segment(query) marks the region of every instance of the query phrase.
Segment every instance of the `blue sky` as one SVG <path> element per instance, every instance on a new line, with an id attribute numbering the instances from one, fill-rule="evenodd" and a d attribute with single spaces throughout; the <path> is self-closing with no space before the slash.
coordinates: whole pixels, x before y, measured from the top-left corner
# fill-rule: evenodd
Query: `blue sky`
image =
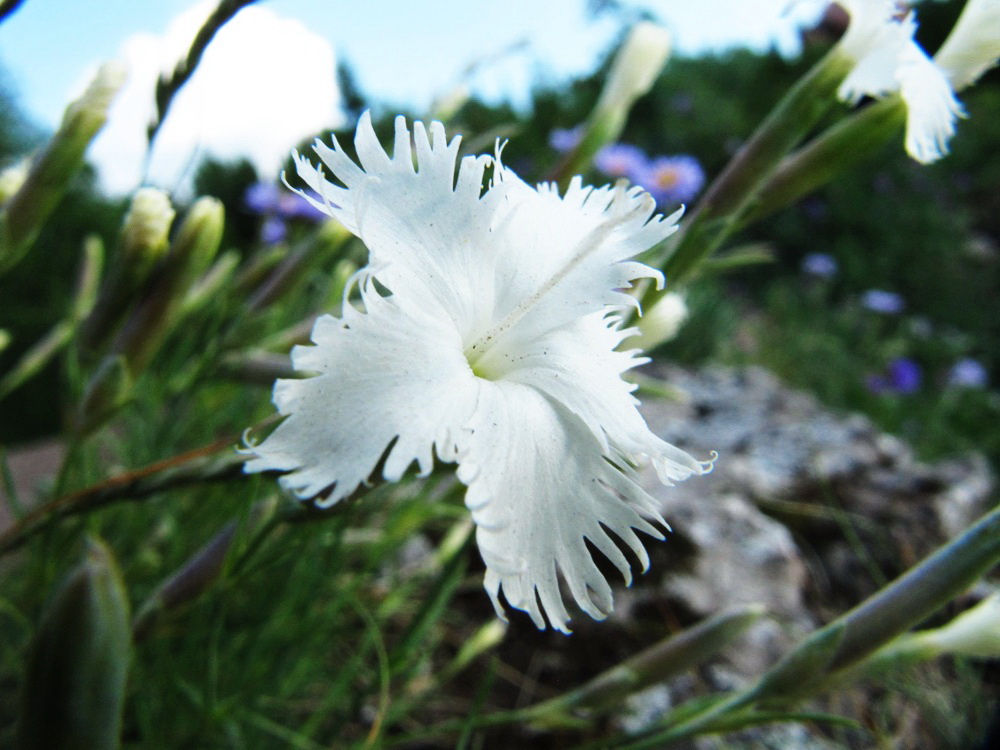
<path id="1" fill-rule="evenodd" d="M 617 23 L 608 17 L 596 22 L 586 16 L 586 0 L 425 0 L 368 0 L 264 0 L 252 6 L 273 22 L 280 18 L 296 22 L 303 37 L 330 47 L 334 56 L 349 59 L 364 91 L 377 100 L 419 111 L 427 108 L 434 97 L 454 86 L 469 63 L 524 42 L 520 47 L 488 65 L 469 80 L 474 92 L 492 99 L 504 98 L 523 103 L 532 83 L 540 78 L 556 82 L 589 72 L 617 33 Z M 196 0 L 28 0 L 0 26 L 0 62 L 24 109 L 39 125 L 54 127 L 66 103 L 81 90 L 99 61 L 121 56 L 126 48 L 141 61 L 143 45 L 153 45 L 179 14 L 190 11 Z M 789 0 L 653 0 L 629 5 L 651 9 L 673 33 L 676 51 L 691 53 L 743 45 L 764 48 L 772 44 L 793 51 L 796 22 L 815 13 L 821 3 L 798 3 L 794 17 L 781 14 Z M 256 48 L 246 50 L 247 60 L 273 53 L 276 85 L 294 101 L 308 102 L 316 96 L 315 77 L 329 72 L 313 70 L 322 56 L 301 57 L 290 31 L 288 51 L 272 47 L 266 37 L 254 36 Z M 201 144 L 211 144 L 212 138 L 201 134 Z"/>

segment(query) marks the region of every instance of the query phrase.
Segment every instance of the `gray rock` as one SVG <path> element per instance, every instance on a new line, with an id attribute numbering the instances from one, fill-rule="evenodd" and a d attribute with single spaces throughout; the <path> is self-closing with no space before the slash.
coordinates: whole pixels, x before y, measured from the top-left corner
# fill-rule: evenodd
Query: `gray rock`
<path id="1" fill-rule="evenodd" d="M 656 565 L 637 587 L 617 597 L 615 619 L 627 620 L 633 613 L 664 605 L 695 620 L 742 603 L 763 603 L 771 614 L 700 674 L 718 689 L 736 689 L 762 673 L 806 632 L 863 599 L 957 533 L 988 509 L 996 482 L 984 457 L 972 455 L 931 464 L 919 462 L 904 441 L 880 432 L 864 416 L 836 414 L 808 395 L 789 389 L 764 369 L 711 368 L 695 371 L 660 365 L 650 373 L 683 395 L 674 401 L 648 399 L 641 408 L 653 431 L 701 459 L 718 450 L 719 456 L 712 474 L 665 488 L 649 473 L 644 486 L 662 503 L 662 511 L 674 530 L 664 545 L 670 564 Z M 689 697 L 696 686 L 689 681 L 676 680 L 636 697 L 630 717 L 621 725 L 633 731 Z M 770 747 L 817 748 L 830 746 L 801 726 L 790 725 L 730 738 L 725 746 L 699 740 L 694 747 Z"/>

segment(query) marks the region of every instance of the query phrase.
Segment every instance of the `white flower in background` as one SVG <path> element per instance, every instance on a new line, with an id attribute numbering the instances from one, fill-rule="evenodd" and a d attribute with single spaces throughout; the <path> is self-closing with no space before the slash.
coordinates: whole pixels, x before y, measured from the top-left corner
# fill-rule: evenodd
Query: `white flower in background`
<path id="1" fill-rule="evenodd" d="M 945 42 L 935 56 L 934 61 L 944 72 L 955 91 L 959 91 L 974 83 L 987 70 L 996 65 L 1000 56 L 1000 0 L 969 0 L 964 7 L 962 13 Z"/>
<path id="2" fill-rule="evenodd" d="M 527 612 L 537 626 L 567 630 L 569 616 L 560 593 L 560 574 L 579 607 L 599 620 L 612 609 L 611 588 L 590 555 L 585 539 L 607 556 L 630 582 L 631 568 L 614 537 L 624 542 L 647 568 L 649 559 L 635 530 L 663 539 L 657 503 L 637 484 L 636 465 L 648 459 L 665 485 L 712 468 L 651 434 L 621 373 L 645 361 L 636 350 L 615 351 L 631 332 L 620 328 L 623 310 L 637 303 L 622 290 L 641 277 L 663 280 L 659 272 L 630 259 L 674 232 L 678 216 L 653 216 L 654 201 L 638 187 L 585 188 L 577 176 L 561 198 L 553 185 L 528 186 L 501 163 L 500 156 L 464 156 L 456 173 L 459 137 L 448 143 L 442 124 L 413 123 L 413 144 L 404 118 L 396 118 L 393 158 L 381 148 L 367 114 L 359 122 L 355 143 L 361 167 L 344 154 L 336 140 L 332 149 L 317 141 L 315 152 L 342 187 L 325 179 L 325 171 L 296 154 L 297 172 L 322 199 L 314 202 L 365 241 L 370 263 L 357 274 L 364 311 L 345 303 L 343 317 L 321 316 L 311 334 L 315 345 L 294 348 L 294 368 L 313 377 L 277 381 L 273 398 L 285 421 L 251 452 L 246 471 L 283 470 L 282 486 L 325 507 L 353 494 L 384 458 L 383 479 L 397 482 L 415 460 L 423 477 L 433 469 L 434 459 L 458 463 L 457 477 L 467 486 L 466 503 L 477 526 L 477 542 L 487 568 L 485 585 L 501 618 L 500 590 L 510 605 Z M 483 190 L 484 171 L 492 164 L 492 182 Z M 392 294 L 380 295 L 375 280 Z"/>
<path id="3" fill-rule="evenodd" d="M 850 24 L 839 44 L 839 50 L 856 64 L 837 91 L 843 100 L 854 103 L 866 95 L 877 97 L 899 92 L 907 107 L 906 150 L 915 159 L 923 163 L 933 162 L 947 153 L 947 144 L 955 130 L 955 120 L 965 114 L 944 71 L 928 57 L 913 38 L 917 25 L 913 11 L 902 14 L 894 0 L 837 0 L 850 14 Z"/>

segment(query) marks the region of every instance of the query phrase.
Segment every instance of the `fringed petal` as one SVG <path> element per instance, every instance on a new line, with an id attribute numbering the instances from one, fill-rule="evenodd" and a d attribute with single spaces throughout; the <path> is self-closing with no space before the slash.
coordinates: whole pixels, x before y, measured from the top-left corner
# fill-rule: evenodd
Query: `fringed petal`
<path id="1" fill-rule="evenodd" d="M 468 485 L 466 500 L 477 526 L 477 543 L 487 567 L 485 586 L 502 618 L 501 591 L 509 606 L 525 611 L 540 629 L 548 622 L 553 628 L 568 633 L 570 615 L 563 602 L 560 579 L 579 608 L 595 619 L 603 619 L 612 609 L 611 587 L 595 562 L 585 540 L 589 540 L 620 570 L 626 583 L 631 581 L 631 568 L 616 539 L 632 550 L 645 570 L 648 560 L 636 530 L 662 540 L 665 524 L 647 495 L 632 477 L 610 464 L 596 439 L 581 420 L 531 387 L 515 383 L 482 381 L 477 409 L 470 424 L 468 446 L 459 462 L 459 478 Z"/>

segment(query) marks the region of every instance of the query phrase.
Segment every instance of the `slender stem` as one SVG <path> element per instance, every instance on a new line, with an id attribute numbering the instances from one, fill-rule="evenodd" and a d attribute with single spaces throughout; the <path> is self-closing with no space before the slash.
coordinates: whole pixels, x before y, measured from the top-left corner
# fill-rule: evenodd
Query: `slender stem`
<path id="1" fill-rule="evenodd" d="M 821 187 L 848 168 L 873 155 L 900 132 L 905 123 L 906 106 L 898 95 L 871 104 L 849 118 L 833 126 L 800 150 L 784 159 L 761 191 L 753 207 L 739 218 L 740 226 L 749 225 L 793 203 L 800 198 Z"/>
<path id="2" fill-rule="evenodd" d="M 244 458 L 234 452 L 219 456 L 215 455 L 239 443 L 239 436 L 231 436 L 205 446 L 155 463 L 137 470 L 119 475 L 86 488 L 60 496 L 30 512 L 0 535 L 0 555 L 18 548 L 53 520 L 80 514 L 110 504 L 127 500 L 138 500 L 166 490 L 205 482 L 230 480 L 241 477 Z"/>
<path id="3" fill-rule="evenodd" d="M 149 125 L 147 135 L 150 146 L 164 121 L 175 95 L 185 84 L 197 67 L 205 50 L 219 30 L 244 7 L 256 0 L 222 0 L 199 30 L 185 58 L 179 62 L 170 76 L 164 75 L 158 80 L 155 95 L 157 110 L 157 118 Z"/>
<path id="4" fill-rule="evenodd" d="M 836 88 L 850 69 L 851 62 L 835 47 L 794 85 L 710 186 L 686 224 L 670 244 L 663 247 L 654 262 L 669 252 L 663 267 L 670 284 L 678 284 L 687 278 L 702 259 L 716 250 L 735 228 L 735 217 L 746 210 L 756 198 L 759 191 L 782 158 L 801 140 L 826 112 L 834 101 Z"/>

